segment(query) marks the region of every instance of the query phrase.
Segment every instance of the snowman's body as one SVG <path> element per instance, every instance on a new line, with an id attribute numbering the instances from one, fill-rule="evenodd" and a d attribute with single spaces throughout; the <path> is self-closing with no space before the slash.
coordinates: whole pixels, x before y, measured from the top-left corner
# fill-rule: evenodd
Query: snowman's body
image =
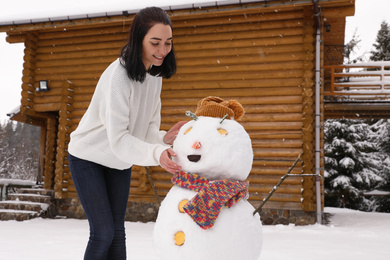
<path id="1" fill-rule="evenodd" d="M 161 259 L 168 260 L 184 259 L 189 260 L 235 260 L 239 259 L 252 260 L 257 260 L 260 254 L 262 242 L 262 232 L 259 214 L 253 215 L 254 207 L 244 198 L 240 199 L 237 203 L 230 207 L 223 207 L 214 225 L 208 229 L 202 229 L 187 213 L 182 210 L 182 206 L 192 199 L 198 192 L 173 185 L 162 203 L 155 226 L 153 237 L 156 250 Z M 250 138 L 242 126 L 234 120 L 224 120 L 222 123 L 220 118 L 200 117 L 196 120 L 191 121 L 182 127 L 174 143 L 173 149 L 177 154 L 176 160 L 183 170 L 207 178 L 211 181 L 226 179 L 237 181 L 245 181 L 252 167 L 253 155 Z M 181 234 L 181 242 L 176 238 L 177 234 Z"/>

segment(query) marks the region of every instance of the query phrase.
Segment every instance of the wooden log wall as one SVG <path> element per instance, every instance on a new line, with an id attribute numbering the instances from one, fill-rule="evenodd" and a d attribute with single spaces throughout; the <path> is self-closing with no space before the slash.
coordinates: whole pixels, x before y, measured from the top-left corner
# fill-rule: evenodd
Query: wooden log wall
<path id="1" fill-rule="evenodd" d="M 35 33 L 27 33 L 24 44 L 25 45 L 24 54 L 24 60 L 22 76 L 22 91 L 21 96 L 22 96 L 20 109 L 22 114 L 25 114 L 33 110 L 34 103 L 34 98 L 35 86 L 34 88 L 35 78 L 36 61 L 35 59 L 38 39 Z"/>
<path id="2" fill-rule="evenodd" d="M 276 7 L 248 8 L 244 6 L 209 12 L 169 11 L 173 24 L 174 45 L 178 61 L 178 72 L 172 79 L 163 81 L 162 102 L 162 129 L 167 130 L 177 121 L 190 119 L 184 116 L 186 110 L 195 111 L 197 102 L 202 98 L 211 95 L 219 96 L 226 99 L 236 99 L 243 104 L 246 114 L 241 123 L 251 136 L 255 158 L 250 177 L 250 200 L 255 204 L 263 199 L 292 164 L 300 152 L 304 154 L 302 162 L 298 164 L 293 173 L 313 173 L 314 150 L 313 146 L 314 130 L 313 88 L 314 84 L 314 23 L 312 3 L 284 5 Z M 117 58 L 126 41 L 132 17 L 100 18 L 82 23 L 59 23 L 57 27 L 47 23 L 33 35 L 22 32 L 9 32 L 8 42 L 28 41 L 34 52 L 26 66 L 32 68 L 29 76 L 24 78 L 23 90 L 27 85 L 36 89 L 38 80 L 49 80 L 50 91 L 29 96 L 34 111 L 59 113 L 60 121 L 66 116 L 66 124 L 71 130 L 75 129 L 89 104 L 97 82 L 104 69 Z M 314 211 L 314 184 L 311 178 L 288 178 L 264 207 Z M 77 197 L 65 156 L 57 159 L 55 184 L 58 198 Z M 156 201 L 143 167 L 134 167 L 130 195 L 133 200 Z M 150 172 L 160 196 L 164 196 L 172 186 L 170 182 L 171 176 L 159 167 L 150 167 Z M 66 80 L 72 83 L 74 92 L 72 109 L 63 114 L 63 84 Z M 63 132 L 59 123 L 57 146 L 66 151 L 68 131 Z M 328 14 L 339 16 L 344 14 L 336 8 L 328 10 Z M 47 134 L 52 133 L 53 127 L 51 123 Z M 346 6 L 354 3 L 345 1 Z"/>
<path id="3" fill-rule="evenodd" d="M 253 202 L 262 200 L 279 180 L 302 150 L 303 86 L 304 81 L 312 81 L 313 55 L 303 45 L 305 37 L 310 36 L 304 34 L 304 13 L 302 8 L 286 8 L 282 9 L 264 8 L 265 9 L 233 13 L 228 15 L 211 15 L 203 19 L 196 19 L 189 17 L 174 17 L 174 41 L 178 59 L 178 70 L 177 77 L 164 81 L 162 97 L 163 107 L 163 127 L 167 128 L 176 121 L 187 119 L 184 115 L 186 110 L 195 111 L 197 102 L 205 96 L 214 95 L 227 99 L 236 99 L 244 106 L 246 113 L 241 122 L 251 136 L 255 159 L 250 177 L 250 198 Z M 265 206 L 271 208 L 302 209 L 302 181 L 299 177 L 286 180 Z M 156 186 L 162 195 L 170 188 L 170 177 L 155 169 L 152 174 Z M 301 164 L 292 171 L 301 174 Z"/>

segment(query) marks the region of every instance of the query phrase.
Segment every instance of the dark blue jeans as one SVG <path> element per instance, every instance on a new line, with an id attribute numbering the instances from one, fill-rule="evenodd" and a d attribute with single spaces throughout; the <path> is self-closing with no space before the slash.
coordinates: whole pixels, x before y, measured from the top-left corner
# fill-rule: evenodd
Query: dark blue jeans
<path id="1" fill-rule="evenodd" d="M 69 154 L 69 164 L 73 181 L 81 203 L 88 219 L 90 228 L 90 235 L 88 244 L 84 256 L 84 260 L 100 260 L 112 259 L 119 260 L 126 259 L 126 240 L 124 222 L 130 187 L 131 169 L 119 170 L 110 168 L 88 161 L 73 156 Z"/>

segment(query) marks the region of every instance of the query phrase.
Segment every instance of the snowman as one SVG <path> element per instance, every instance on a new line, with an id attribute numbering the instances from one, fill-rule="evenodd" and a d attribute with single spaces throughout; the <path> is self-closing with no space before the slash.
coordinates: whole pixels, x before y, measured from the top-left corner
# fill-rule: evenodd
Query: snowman
<path id="1" fill-rule="evenodd" d="M 153 232 L 154 247 L 159 257 L 164 260 L 258 260 L 262 245 L 262 228 L 260 218 L 258 214 L 253 215 L 254 207 L 247 201 L 248 193 L 248 182 L 245 182 L 250 172 L 253 161 L 253 154 L 250 137 L 241 125 L 237 121 L 245 114 L 241 104 L 234 100 L 226 101 L 218 97 L 208 97 L 200 100 L 195 114 L 187 112 L 193 119 L 187 123 L 181 128 L 173 145 L 173 149 L 178 156 L 173 158 L 177 164 L 181 165 L 182 170 L 172 178 L 173 185 L 161 205 Z"/>

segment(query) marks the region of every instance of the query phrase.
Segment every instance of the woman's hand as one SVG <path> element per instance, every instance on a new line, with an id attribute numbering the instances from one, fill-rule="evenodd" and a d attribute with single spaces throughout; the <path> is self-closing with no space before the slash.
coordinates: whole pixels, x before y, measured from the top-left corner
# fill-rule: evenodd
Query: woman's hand
<path id="1" fill-rule="evenodd" d="M 177 123 L 176 123 L 165 135 L 163 139 L 164 143 L 171 145 L 172 145 L 181 127 L 189 121 L 181 121 Z"/>
<path id="2" fill-rule="evenodd" d="M 160 157 L 160 165 L 167 171 L 173 174 L 174 174 L 180 171 L 181 167 L 182 166 L 177 165 L 174 161 L 171 160 L 171 157 L 176 157 L 176 153 L 170 148 L 169 148 L 163 152 Z"/>

